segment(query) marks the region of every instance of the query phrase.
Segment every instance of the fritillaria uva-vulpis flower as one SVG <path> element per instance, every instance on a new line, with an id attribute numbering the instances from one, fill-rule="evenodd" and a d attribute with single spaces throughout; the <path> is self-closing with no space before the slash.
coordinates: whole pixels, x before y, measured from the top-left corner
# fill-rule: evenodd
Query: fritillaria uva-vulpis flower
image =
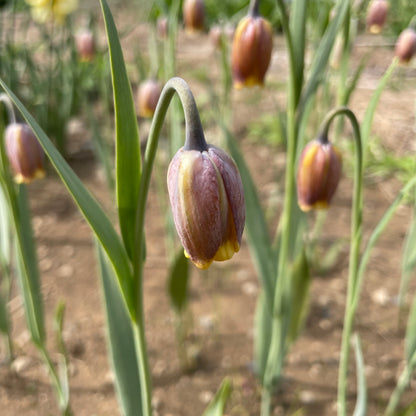
<path id="1" fill-rule="evenodd" d="M 44 162 L 44 153 L 35 135 L 32 130 L 28 125 L 21 123 L 13 123 L 8 125 L 4 133 L 6 154 L 14 174 L 14 180 L 18 183 L 28 183 L 35 179 L 45 177 Z"/>
<path id="2" fill-rule="evenodd" d="M 396 42 L 395 49 L 395 54 L 399 59 L 401 63 L 408 63 L 412 58 L 416 52 L 416 31 L 412 28 L 409 27 L 402 31 L 398 38 Z"/>
<path id="3" fill-rule="evenodd" d="M 203 0 L 185 0 L 183 6 L 183 14 L 185 30 L 190 33 L 201 31 L 204 29 L 205 19 L 205 5 Z"/>
<path id="4" fill-rule="evenodd" d="M 85 29 L 76 34 L 75 42 L 79 58 L 83 62 L 89 62 L 93 60 L 95 55 L 95 43 L 93 33 L 89 29 Z"/>
<path id="5" fill-rule="evenodd" d="M 175 225 L 186 254 L 197 267 L 204 269 L 208 268 L 213 261 L 223 261 L 231 258 L 235 252 L 239 252 L 245 219 L 245 208 L 242 182 L 235 163 L 227 153 L 215 146 L 207 144 L 203 136 L 198 138 L 196 144 L 188 139 L 185 144 L 176 154 L 170 164 L 167 177 L 168 189 Z"/>
<path id="6" fill-rule="evenodd" d="M 308 211 L 312 209 L 328 208 L 331 200 L 335 192 L 340 179 L 342 168 L 342 158 L 338 149 L 329 142 L 326 136 L 321 136 L 306 145 L 300 157 L 297 175 L 297 182 L 298 204 L 303 211 Z"/>
<path id="7" fill-rule="evenodd" d="M 369 5 L 367 12 L 366 20 L 367 30 L 371 33 L 375 34 L 379 34 L 382 30 L 383 26 L 385 25 L 387 19 L 389 4 L 387 0 L 372 0 Z"/>
<path id="8" fill-rule="evenodd" d="M 161 86 L 157 80 L 153 78 L 149 78 L 141 83 L 138 90 L 137 95 L 137 112 L 139 116 L 147 118 L 152 117 L 155 111 L 161 92 Z"/>
<path id="9" fill-rule="evenodd" d="M 266 73 L 270 63 L 273 43 L 272 30 L 270 23 L 260 16 L 258 9 L 258 2 L 252 2 L 248 15 L 240 21 L 235 31 L 232 46 L 231 67 L 233 79 L 234 87 L 238 89 L 258 85 L 263 86 Z"/>

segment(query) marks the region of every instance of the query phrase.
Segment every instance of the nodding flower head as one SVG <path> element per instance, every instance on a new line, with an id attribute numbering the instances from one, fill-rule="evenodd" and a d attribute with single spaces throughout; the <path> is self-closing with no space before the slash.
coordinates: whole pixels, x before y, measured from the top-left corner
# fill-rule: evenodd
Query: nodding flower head
<path id="1" fill-rule="evenodd" d="M 203 0 L 185 0 L 183 6 L 183 12 L 184 24 L 186 31 L 191 33 L 194 32 L 201 31 L 204 29 L 205 19 L 205 5 Z"/>
<path id="2" fill-rule="evenodd" d="M 239 252 L 245 219 L 245 209 L 243 189 L 241 179 L 234 161 L 223 150 L 209 144 L 204 150 L 187 150 L 185 146 L 178 151 L 170 163 L 167 179 L 169 196 L 176 228 L 185 251 L 185 255 L 198 267 L 202 269 L 208 268 L 213 261 L 223 261 L 231 258 L 235 252 Z"/>
<path id="3" fill-rule="evenodd" d="M 137 94 L 137 112 L 139 116 L 143 117 L 148 118 L 153 116 L 162 90 L 161 86 L 157 80 L 153 78 L 144 81 L 139 87 Z"/>
<path id="4" fill-rule="evenodd" d="M 400 62 L 404 63 L 408 63 L 412 58 L 416 52 L 416 31 L 411 28 L 407 28 L 402 31 L 398 38 L 396 42 L 395 49 L 395 55 L 399 58 Z"/>
<path id="5" fill-rule="evenodd" d="M 44 153 L 35 135 L 32 130 L 27 124 L 17 123 L 12 123 L 5 129 L 5 147 L 7 156 L 14 173 L 14 178 L 17 183 L 28 183 L 35 179 L 45 177 L 44 162 Z"/>
<path id="6" fill-rule="evenodd" d="M 92 61 L 95 55 L 95 43 L 93 33 L 89 30 L 85 29 L 77 34 L 75 41 L 78 54 L 81 61 L 86 62 Z"/>
<path id="7" fill-rule="evenodd" d="M 366 20 L 367 30 L 371 33 L 375 34 L 379 34 L 382 30 L 382 29 L 386 22 L 388 13 L 389 4 L 387 0 L 372 0 L 367 10 L 367 15 Z"/>
<path id="8" fill-rule="evenodd" d="M 270 63 L 273 43 L 272 30 L 270 23 L 258 14 L 257 11 L 252 11 L 240 21 L 235 31 L 232 47 L 231 65 L 234 87 L 238 89 L 258 85 L 263 86 L 266 73 Z"/>
<path id="9" fill-rule="evenodd" d="M 342 158 L 338 149 L 334 146 L 325 138 L 319 138 L 307 144 L 300 157 L 297 175 L 297 184 L 298 204 L 303 211 L 308 211 L 312 209 L 328 208 L 329 205 L 338 185 L 341 176 L 342 166 Z"/>

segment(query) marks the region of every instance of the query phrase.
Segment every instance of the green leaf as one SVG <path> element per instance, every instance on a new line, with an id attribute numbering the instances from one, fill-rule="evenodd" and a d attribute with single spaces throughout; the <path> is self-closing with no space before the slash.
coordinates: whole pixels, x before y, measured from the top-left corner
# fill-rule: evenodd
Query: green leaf
<path id="1" fill-rule="evenodd" d="M 268 356 L 272 334 L 272 315 L 269 310 L 266 303 L 264 290 L 261 290 L 258 295 L 255 312 L 254 323 L 254 370 L 259 380 L 264 380 Z"/>
<path id="2" fill-rule="evenodd" d="M 399 304 L 403 303 L 405 295 L 406 294 L 411 276 L 416 266 L 416 205 L 413 211 L 413 219 L 411 224 L 407 232 L 403 253 L 402 258 L 402 267 L 401 280 L 399 294 Z"/>
<path id="3" fill-rule="evenodd" d="M 184 255 L 183 249 L 180 250 L 176 257 L 169 274 L 168 285 L 168 291 L 170 300 L 177 312 L 181 312 L 187 304 L 188 300 L 188 293 L 189 271 L 189 261 Z"/>
<path id="4" fill-rule="evenodd" d="M 129 310 L 134 311 L 134 295 L 131 289 L 132 281 L 132 275 L 128 255 L 122 243 L 111 222 L 99 204 L 88 191 L 77 176 L 46 135 L 37 122 L 11 90 L 7 86 L 1 78 L 0 84 L 19 110 L 26 121 L 30 125 L 49 159 L 77 205 L 99 240 L 103 246 L 114 268 L 128 306 Z"/>
<path id="5" fill-rule="evenodd" d="M 306 18 L 308 7 L 308 0 L 295 0 L 292 4 L 292 8 L 290 16 L 290 27 L 292 38 L 292 42 L 294 62 L 295 76 L 297 88 L 295 99 L 295 102 L 298 102 L 300 94 L 302 90 L 304 71 L 305 36 L 306 32 Z"/>
<path id="6" fill-rule="evenodd" d="M 231 381 L 227 378 L 223 380 L 223 381 L 215 396 L 203 414 L 203 416 L 223 416 L 226 403 L 231 393 L 232 388 Z"/>
<path id="7" fill-rule="evenodd" d="M 380 98 L 382 93 L 395 69 L 399 62 L 397 58 L 395 58 L 390 65 L 379 82 L 376 89 L 373 94 L 368 104 L 363 120 L 361 124 L 361 136 L 364 153 L 364 163 L 368 146 L 368 142 L 372 125 L 375 112 Z"/>
<path id="8" fill-rule="evenodd" d="M 412 306 L 409 314 L 406 333 L 405 342 L 405 354 L 407 365 L 410 365 L 414 355 L 416 354 L 416 296 L 413 300 Z"/>
<path id="9" fill-rule="evenodd" d="M 228 130 L 225 130 L 228 148 L 239 169 L 244 189 L 246 208 L 246 229 L 249 246 L 251 252 L 265 292 L 266 301 L 271 309 L 273 303 L 274 283 L 276 264 L 276 257 L 271 248 L 271 243 L 269 237 L 267 224 L 257 193 L 256 188 L 243 156 L 234 138 Z"/>
<path id="10" fill-rule="evenodd" d="M 115 377 L 115 384 L 119 403 L 125 416 L 138 415 L 141 408 L 140 383 L 138 376 L 138 368 L 136 355 L 134 345 L 134 336 L 130 321 L 129 315 L 119 291 L 113 271 L 100 244 L 97 244 L 97 253 L 104 300 L 109 353 Z"/>
<path id="11" fill-rule="evenodd" d="M 18 278 L 24 305 L 25 314 L 29 330 L 34 343 L 39 346 L 43 345 L 45 341 L 45 335 L 43 305 L 36 252 L 36 248 L 32 232 L 32 228 L 30 220 L 31 216 L 27 204 L 27 199 L 25 185 L 18 186 L 16 211 L 14 214 L 16 237 L 16 247 L 18 271 Z"/>
<path id="12" fill-rule="evenodd" d="M 122 51 L 115 23 L 106 0 L 100 0 L 106 28 L 109 49 L 113 86 L 116 129 L 116 191 L 121 233 L 128 252 L 131 258 L 134 247 L 135 224 L 136 212 L 141 170 L 141 163 L 140 146 L 137 119 L 132 93 L 125 65 Z"/>
<path id="13" fill-rule="evenodd" d="M 308 79 L 304 89 L 304 92 L 301 98 L 301 105 L 302 109 L 306 105 L 310 98 L 315 92 L 320 83 L 325 79 L 326 73 L 326 69 L 328 62 L 335 40 L 337 34 L 347 14 L 350 3 L 349 1 L 342 0 L 338 0 L 335 9 L 337 12 L 324 34 L 314 55 L 314 58 L 311 66 L 309 79 Z"/>
<path id="14" fill-rule="evenodd" d="M 356 405 L 354 411 L 353 416 L 367 416 L 367 389 L 365 375 L 365 369 L 363 356 L 361 346 L 360 339 L 357 333 L 354 337 L 355 355 L 356 361 L 357 383 L 357 396 Z"/>
<path id="15" fill-rule="evenodd" d="M 291 289 L 292 297 L 290 317 L 290 325 L 288 333 L 288 342 L 293 344 L 303 326 L 308 308 L 310 281 L 310 271 L 308 261 L 304 250 L 303 249 L 297 257 L 292 267 L 291 278 L 291 283 L 292 287 Z"/>

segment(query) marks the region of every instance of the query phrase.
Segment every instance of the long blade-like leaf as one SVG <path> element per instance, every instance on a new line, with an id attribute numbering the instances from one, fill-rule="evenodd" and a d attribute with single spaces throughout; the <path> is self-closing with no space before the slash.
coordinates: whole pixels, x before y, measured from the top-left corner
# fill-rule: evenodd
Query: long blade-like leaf
<path id="1" fill-rule="evenodd" d="M 356 364 L 357 380 L 357 398 L 353 416 L 366 416 L 367 412 L 367 389 L 365 375 L 365 369 L 363 355 L 360 340 L 357 333 L 354 338 Z"/>
<path id="2" fill-rule="evenodd" d="M 136 213 L 141 167 L 141 162 L 139 136 L 136 113 L 131 89 L 127 74 L 121 47 L 114 20 L 106 0 L 101 0 L 101 5 L 106 28 L 110 58 L 113 87 L 116 128 L 116 188 L 120 227 L 122 236 L 130 256 L 133 251 Z"/>
<path id="3" fill-rule="evenodd" d="M 274 264 L 274 258 L 269 237 L 267 224 L 257 195 L 256 188 L 244 159 L 235 141 L 230 132 L 226 130 L 227 143 L 229 150 L 239 169 L 243 184 L 246 204 L 246 229 L 248 237 L 250 241 L 249 245 L 265 292 L 266 300 L 270 308 L 273 304 L 274 282 L 275 271 Z"/>
<path id="4" fill-rule="evenodd" d="M 184 254 L 183 249 L 180 249 L 180 251 L 177 255 L 170 271 L 168 282 L 168 291 L 170 300 L 177 312 L 181 312 L 187 304 L 188 298 L 189 267 L 189 261 Z"/>
<path id="5" fill-rule="evenodd" d="M 111 268 L 101 247 L 97 243 L 97 252 L 99 264 L 101 281 L 102 283 L 108 334 L 108 343 L 112 366 L 115 377 L 115 385 L 120 406 L 123 410 L 123 414 L 127 416 L 139 415 L 141 407 L 140 390 L 140 382 L 138 377 L 137 362 L 134 346 L 134 337 L 128 313 L 126 309 L 114 276 Z"/>
<path id="6" fill-rule="evenodd" d="M 223 381 L 215 396 L 204 413 L 203 412 L 203 416 L 223 416 L 226 403 L 231 393 L 231 381 L 227 378 L 223 380 Z"/>
<path id="7" fill-rule="evenodd" d="M 319 84 L 325 77 L 326 69 L 331 51 L 335 42 L 336 36 L 347 14 L 351 2 L 344 0 L 338 0 L 336 8 L 337 13 L 329 25 L 315 53 L 314 59 L 311 66 L 309 78 L 306 85 L 301 100 L 301 107 L 303 108 L 307 103 L 309 99 L 316 91 Z"/>
<path id="8" fill-rule="evenodd" d="M 99 204 L 88 191 L 77 176 L 52 143 L 37 122 L 17 97 L 8 87 L 1 78 L 0 84 L 19 110 L 26 121 L 30 125 L 49 159 L 68 190 L 95 234 L 103 246 L 112 264 L 116 271 L 117 277 L 123 290 L 129 310 L 133 311 L 133 294 L 130 289 L 132 280 L 132 275 L 129 261 L 127 253 L 122 243 L 111 222 Z"/>

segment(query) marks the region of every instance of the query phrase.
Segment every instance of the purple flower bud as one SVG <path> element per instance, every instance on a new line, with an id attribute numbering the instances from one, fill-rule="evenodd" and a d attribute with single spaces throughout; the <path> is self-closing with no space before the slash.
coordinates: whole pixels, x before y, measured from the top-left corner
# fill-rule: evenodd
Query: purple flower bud
<path id="1" fill-rule="evenodd" d="M 395 49 L 395 55 L 399 58 L 400 62 L 404 63 L 408 63 L 416 52 L 416 31 L 411 28 L 407 28 L 402 31 L 398 38 L 396 42 Z"/>
<path id="2" fill-rule="evenodd" d="M 83 30 L 82 32 L 78 33 L 75 40 L 78 54 L 81 61 L 88 62 L 94 58 L 95 54 L 95 44 L 93 35 L 91 31 L 87 30 Z"/>
<path id="3" fill-rule="evenodd" d="M 342 158 L 340 153 L 336 147 L 326 140 L 317 139 L 307 144 L 300 157 L 297 175 L 297 187 L 298 201 L 300 208 L 304 211 L 308 211 L 312 209 L 317 209 L 328 208 L 330 202 L 337 188 L 340 179 L 342 168 Z"/>
<path id="4" fill-rule="evenodd" d="M 239 251 L 245 220 L 245 208 L 243 188 L 241 179 L 234 161 L 222 150 L 209 144 L 204 151 L 180 149 L 171 161 L 167 175 L 168 189 L 175 225 L 187 257 L 198 267 L 202 269 L 207 269 L 214 260 L 219 261 L 230 259 L 234 253 Z"/>
<path id="5" fill-rule="evenodd" d="M 231 67 L 234 83 L 234 87 L 238 89 L 258 85 L 262 86 L 264 83 L 264 79 L 270 63 L 273 43 L 272 30 L 270 23 L 259 15 L 255 14 L 249 14 L 240 21 L 235 31 L 232 47 Z"/>
<path id="6" fill-rule="evenodd" d="M 143 82 L 139 87 L 137 95 L 137 111 L 139 116 L 147 118 L 152 117 L 155 111 L 161 92 L 161 87 L 156 79 L 151 78 Z"/>
<path id="7" fill-rule="evenodd" d="M 5 147 L 7 156 L 10 164 L 14 172 L 14 178 L 17 183 L 28 183 L 37 178 L 41 178 L 45 176 L 44 163 L 44 155 L 43 150 L 31 128 L 28 125 L 20 123 L 13 123 L 8 126 L 5 131 Z"/>
<path id="8" fill-rule="evenodd" d="M 192 32 L 201 31 L 204 29 L 205 11 L 205 5 L 203 0 L 185 0 L 183 6 L 183 15 L 185 28 L 188 32 Z"/>
<path id="9" fill-rule="evenodd" d="M 367 15 L 366 20 L 367 30 L 371 33 L 375 34 L 379 34 L 386 22 L 388 13 L 389 3 L 385 0 L 372 0 L 367 10 Z"/>

